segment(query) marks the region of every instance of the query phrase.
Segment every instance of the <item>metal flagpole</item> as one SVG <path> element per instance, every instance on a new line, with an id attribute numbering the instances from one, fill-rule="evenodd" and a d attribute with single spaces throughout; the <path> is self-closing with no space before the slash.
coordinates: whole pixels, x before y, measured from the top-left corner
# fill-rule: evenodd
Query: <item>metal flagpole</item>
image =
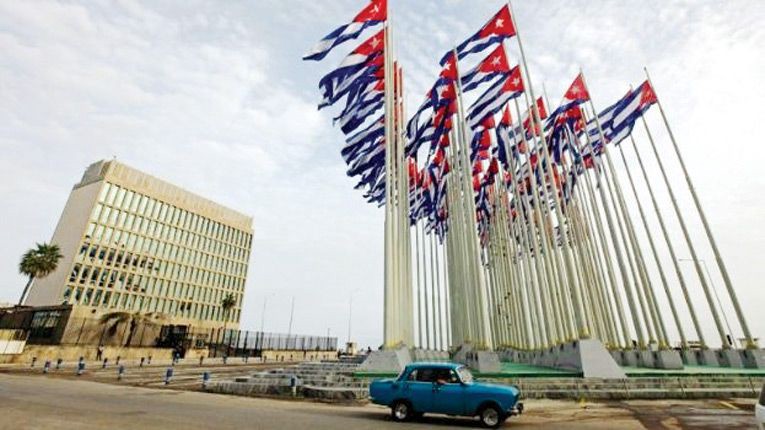
<path id="1" fill-rule="evenodd" d="M 475 202 L 473 197 L 472 182 L 467 180 L 471 166 L 467 149 L 469 140 L 465 120 L 464 109 L 458 59 L 456 48 L 453 51 L 458 79 L 455 80 L 458 104 L 457 109 L 458 118 L 457 125 L 460 131 L 459 148 L 458 153 L 461 157 L 462 164 L 465 177 L 463 181 L 463 201 L 467 206 L 464 216 L 466 217 L 466 236 L 469 252 L 468 262 L 474 281 L 474 308 L 476 320 L 477 337 L 474 346 L 478 349 L 493 349 L 489 333 L 490 325 L 488 314 L 485 280 L 482 272 L 478 267 L 480 263 L 478 237 L 475 231 L 477 223 L 476 219 Z"/>
<path id="2" fill-rule="evenodd" d="M 573 270 L 573 264 L 567 243 L 563 240 L 563 246 L 564 262 L 566 269 L 566 273 L 573 296 L 574 301 L 573 305 L 575 310 L 574 314 L 578 333 L 578 338 L 583 339 L 589 338 L 590 336 L 583 305 L 582 294 L 578 283 L 572 274 Z M 515 21 L 510 0 L 508 0 L 508 6 L 515 31 L 523 67 L 522 67 L 528 87 L 528 93 L 531 97 L 532 103 L 530 107 L 531 117 L 536 124 L 540 127 L 540 138 L 545 157 L 550 165 L 550 158 L 547 149 L 547 143 L 544 134 L 544 127 L 539 117 L 539 113 L 536 108 L 536 98 L 534 94 L 532 81 L 530 76 L 519 30 Z M 556 199 L 555 208 L 555 212 L 561 229 L 565 229 L 562 217 L 560 213 L 559 202 L 557 198 L 557 193 L 553 193 Z"/>
<path id="3" fill-rule="evenodd" d="M 641 116 L 652 149 L 666 186 L 687 245 L 690 253 L 695 263 L 700 282 L 715 323 L 716 327 L 721 338 L 723 347 L 727 346 L 727 339 L 725 336 L 725 332 L 721 324 L 719 315 L 712 298 L 709 288 L 699 264 L 697 255 L 682 214 L 676 200 L 675 195 L 654 141 L 644 117 Z M 700 328 L 697 328 L 699 335 L 699 340 L 703 349 L 707 348 Z M 691 306 L 689 300 L 689 307 Z"/>
<path id="4" fill-rule="evenodd" d="M 618 146 L 619 150 L 629 181 L 648 241 L 656 264 L 665 293 L 667 297 L 674 320 L 680 336 L 682 345 L 687 345 L 687 343 L 684 332 L 682 328 L 675 304 L 670 292 L 669 286 L 660 258 L 656 249 L 655 243 L 640 200 L 636 187 L 630 171 L 628 165 L 622 146 Z M 660 348 L 665 349 L 670 346 L 667 343 L 668 339 L 664 338 L 664 344 L 660 343 Z M 630 133 L 630 140 L 634 143 L 634 139 Z M 666 336 L 666 326 L 663 330 Z M 663 325 L 663 320 L 659 320 L 661 321 Z"/>
<path id="5" fill-rule="evenodd" d="M 702 344 L 705 344 L 704 338 L 695 309 L 692 303 L 685 279 L 679 266 L 675 251 L 670 239 L 669 234 L 651 185 L 641 156 L 633 138 L 631 142 L 649 193 L 655 213 L 658 219 L 660 227 L 672 261 L 675 272 L 678 278 L 679 283 L 692 320 L 697 337 Z M 679 327 L 681 338 L 681 343 L 684 348 L 688 348 L 687 341 L 682 341 L 684 334 L 681 327 Z"/>
<path id="6" fill-rule="evenodd" d="M 732 303 L 736 312 L 740 324 L 746 340 L 746 349 L 753 349 L 757 348 L 756 343 L 752 337 L 748 326 L 729 276 L 728 272 L 708 223 L 706 216 L 702 208 L 700 201 L 693 185 L 677 144 L 658 96 L 656 96 L 657 104 L 679 162 L 684 174 L 685 179 L 700 217 L 717 262 Z M 655 88 L 648 73 L 647 68 L 644 68 L 648 82 L 656 95 Z M 728 348 L 729 346 L 724 335 L 723 337 L 723 348 Z M 694 256 L 694 261 L 697 267 L 699 264 Z"/>
<path id="7" fill-rule="evenodd" d="M 621 249 L 619 246 L 619 239 L 614 228 L 614 223 L 605 193 L 604 187 L 598 171 L 595 175 L 597 186 L 601 199 L 601 206 L 605 215 L 615 255 L 620 269 L 620 273 L 631 314 L 633 325 L 637 335 L 640 348 L 644 348 L 646 345 L 642 328 L 635 304 L 634 299 L 631 282 L 625 269 L 624 260 Z M 584 133 L 586 140 L 593 162 L 597 164 L 596 153 L 591 141 L 588 133 Z M 580 111 L 585 124 L 587 124 L 587 117 L 583 109 L 580 106 Z M 595 213 L 598 213 L 597 203 L 592 195 Z M 606 141 L 605 140 L 601 129 L 600 133 L 602 141 Z M 600 131 L 599 121 L 596 114 L 596 122 Z M 626 322 L 623 322 L 623 328 L 627 331 Z M 616 286 L 616 280 L 612 278 L 612 284 Z M 618 291 L 614 290 L 614 294 L 618 298 Z M 603 151 L 606 151 L 606 145 L 603 145 Z M 627 339 L 629 340 L 628 332 L 626 332 Z"/>

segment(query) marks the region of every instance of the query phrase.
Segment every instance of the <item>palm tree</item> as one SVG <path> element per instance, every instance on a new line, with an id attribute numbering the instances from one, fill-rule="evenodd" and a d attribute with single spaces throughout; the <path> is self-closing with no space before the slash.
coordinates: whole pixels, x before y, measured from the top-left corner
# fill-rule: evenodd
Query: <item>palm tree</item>
<path id="1" fill-rule="evenodd" d="M 225 334 L 226 327 L 231 311 L 236 304 L 236 299 L 232 293 L 228 293 L 221 301 L 221 307 L 224 313 L 224 324 L 223 328 Z"/>
<path id="2" fill-rule="evenodd" d="M 113 323 L 109 330 L 110 335 L 115 335 L 118 325 L 122 323 L 129 323 L 129 333 L 124 345 L 126 347 L 130 346 L 132 339 L 139 324 L 153 324 L 155 320 L 165 320 L 165 315 L 164 314 L 153 312 L 146 313 L 136 312 L 114 311 L 101 316 L 100 321 L 104 324 Z"/>
<path id="3" fill-rule="evenodd" d="M 19 272 L 28 277 L 28 281 L 23 291 L 18 304 L 21 306 L 28 292 L 31 285 L 36 278 L 43 278 L 56 270 L 59 261 L 63 256 L 58 245 L 45 243 L 38 243 L 35 248 L 30 249 L 23 255 L 19 265 Z"/>

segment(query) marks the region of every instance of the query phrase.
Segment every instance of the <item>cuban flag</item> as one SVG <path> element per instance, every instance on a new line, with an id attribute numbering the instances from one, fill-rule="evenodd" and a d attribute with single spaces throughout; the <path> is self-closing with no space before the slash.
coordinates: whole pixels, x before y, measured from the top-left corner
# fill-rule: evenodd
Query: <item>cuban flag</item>
<path id="1" fill-rule="evenodd" d="M 366 28 L 378 25 L 386 20 L 387 16 L 387 0 L 372 0 L 351 22 L 338 28 L 325 37 L 304 56 L 302 60 L 321 60 L 335 47 L 346 41 L 357 38 Z"/>
<path id="2" fill-rule="evenodd" d="M 434 85 L 428 92 L 425 100 L 412 117 L 407 124 L 407 136 L 411 139 L 417 135 L 417 131 L 420 127 L 420 119 L 423 113 L 430 109 L 437 110 L 449 104 L 456 99 L 456 93 L 451 82 L 443 78 L 439 78 Z"/>
<path id="3" fill-rule="evenodd" d="M 516 32 L 511 16 L 509 6 L 505 5 L 476 33 L 459 45 L 456 49 L 458 59 L 462 59 L 470 54 L 479 52 L 496 43 L 500 43 L 505 39 L 515 36 Z M 449 60 L 450 52 L 441 59 L 440 64 L 443 65 Z"/>
<path id="4" fill-rule="evenodd" d="M 357 158 L 358 154 L 364 152 L 376 144 L 380 140 L 384 138 L 385 133 L 384 120 L 384 116 L 381 116 L 364 130 L 358 132 L 346 140 L 346 144 L 341 150 L 341 155 L 346 163 L 350 163 L 353 159 Z"/>
<path id="5" fill-rule="evenodd" d="M 476 88 L 485 82 L 492 80 L 497 76 L 506 74 L 510 72 L 510 68 L 503 45 L 499 45 L 494 51 L 476 66 L 464 75 L 461 80 L 462 88 L 462 92 L 467 92 Z"/>
<path id="6" fill-rule="evenodd" d="M 581 104 L 589 100 L 590 98 L 588 91 L 584 83 L 582 74 L 580 73 L 572 83 L 564 95 L 563 99 L 558 108 L 555 109 L 550 115 L 545 125 L 545 131 L 546 131 L 556 124 L 559 116 Z"/>
<path id="7" fill-rule="evenodd" d="M 372 74 L 376 71 L 382 70 L 384 63 L 383 51 L 384 41 L 383 31 L 380 31 L 364 42 L 355 49 L 332 71 L 323 77 L 319 82 L 319 87 L 322 93 L 323 100 L 319 108 L 325 107 L 334 103 L 344 94 L 359 83 L 367 83 L 359 79 L 364 76 Z"/>
<path id="8" fill-rule="evenodd" d="M 376 81 L 372 81 L 363 86 L 358 86 L 358 91 L 354 91 L 348 94 L 346 107 L 343 110 L 338 116 L 333 119 L 333 124 L 361 108 L 371 103 L 375 102 L 380 95 L 384 95 L 384 79 L 379 79 Z"/>
<path id="9" fill-rule="evenodd" d="M 320 80 L 319 86 L 321 90 L 323 99 L 319 105 L 319 109 L 332 105 L 345 96 L 366 87 L 371 82 L 375 82 L 383 77 L 384 73 L 383 65 L 384 59 L 382 55 L 378 54 L 360 66 L 349 70 L 347 69 L 340 73 L 332 72 Z"/>
<path id="10" fill-rule="evenodd" d="M 521 95 L 524 90 L 524 85 L 520 72 L 520 68 L 517 66 L 512 69 L 510 73 L 495 83 L 483 94 L 479 98 L 469 109 L 467 120 L 469 126 L 474 130 L 488 116 L 493 115 L 500 111 L 505 105 L 510 100 Z"/>
<path id="11" fill-rule="evenodd" d="M 653 104 L 657 102 L 657 97 L 649 82 L 645 80 L 638 88 L 633 91 L 627 99 L 623 101 L 617 109 L 613 119 L 613 128 L 615 136 L 619 134 L 625 129 L 631 128 L 636 120 L 646 112 Z"/>

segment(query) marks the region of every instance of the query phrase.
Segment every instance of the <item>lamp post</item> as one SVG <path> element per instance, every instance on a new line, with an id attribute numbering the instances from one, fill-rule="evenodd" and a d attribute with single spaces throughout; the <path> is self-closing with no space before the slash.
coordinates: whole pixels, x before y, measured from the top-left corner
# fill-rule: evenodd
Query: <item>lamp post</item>
<path id="1" fill-rule="evenodd" d="M 268 298 L 274 295 L 274 293 L 271 293 L 264 296 L 263 308 L 261 316 L 261 333 L 265 333 L 264 329 L 265 321 L 265 315 L 267 303 Z"/>
<path id="2" fill-rule="evenodd" d="M 359 291 L 360 290 L 354 290 L 350 292 L 349 303 L 349 308 L 348 327 L 347 344 L 346 346 L 351 343 L 351 338 L 352 316 L 352 312 L 353 294 Z"/>
<path id="3" fill-rule="evenodd" d="M 716 286 L 711 276 L 706 263 L 704 259 L 697 259 L 697 261 L 701 263 L 704 268 L 707 277 L 709 281 L 716 300 L 721 312 L 727 328 L 729 333 L 729 340 L 735 347 L 736 340 L 734 336 L 726 314 L 723 309 L 719 296 L 717 292 Z M 694 259 L 683 258 L 679 258 L 678 261 L 683 262 L 694 262 Z"/>

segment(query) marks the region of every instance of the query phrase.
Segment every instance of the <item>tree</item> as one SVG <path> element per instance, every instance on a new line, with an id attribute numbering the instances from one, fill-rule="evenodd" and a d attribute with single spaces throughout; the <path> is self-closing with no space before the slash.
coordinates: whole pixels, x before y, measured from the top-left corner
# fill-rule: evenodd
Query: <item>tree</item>
<path id="1" fill-rule="evenodd" d="M 101 323 L 106 324 L 113 322 L 112 326 L 110 328 L 110 335 L 115 335 L 118 324 L 125 323 L 129 324 L 129 333 L 124 345 L 126 347 L 130 346 L 132 339 L 139 324 L 143 324 L 154 323 L 154 320 L 164 320 L 166 315 L 155 312 L 146 313 L 136 312 L 115 311 L 102 315 L 100 319 Z"/>
<path id="2" fill-rule="evenodd" d="M 229 319 L 231 311 L 236 304 L 236 299 L 232 293 L 228 293 L 221 301 L 221 307 L 224 313 L 224 324 L 223 328 L 225 333 L 227 323 Z"/>
<path id="3" fill-rule="evenodd" d="M 63 258 L 59 246 L 55 244 L 42 243 L 38 243 L 35 248 L 30 249 L 24 253 L 19 264 L 19 272 L 28 277 L 28 281 L 19 300 L 19 306 L 21 306 L 34 280 L 38 278 L 43 278 L 57 269 L 59 260 Z"/>

